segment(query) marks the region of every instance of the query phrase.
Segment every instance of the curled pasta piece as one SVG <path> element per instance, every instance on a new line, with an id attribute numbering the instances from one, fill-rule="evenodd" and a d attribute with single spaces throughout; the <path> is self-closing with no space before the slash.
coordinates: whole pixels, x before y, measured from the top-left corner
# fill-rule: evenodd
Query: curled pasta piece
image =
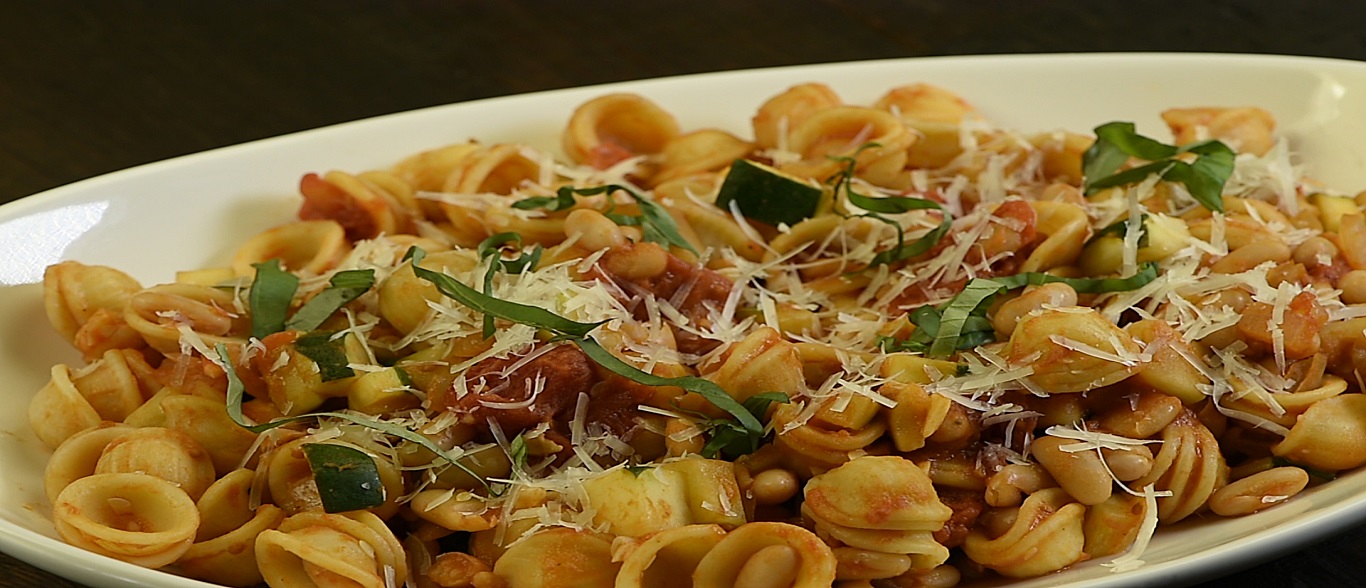
<path id="1" fill-rule="evenodd" d="M 1275 117 L 1264 109 L 1252 107 L 1234 107 L 1230 108 L 1178 108 L 1162 111 L 1161 116 L 1173 133 L 1177 144 L 1189 143 L 1208 138 L 1215 138 L 1226 142 L 1237 151 L 1259 155 L 1265 155 L 1274 144 Z"/>
<path id="2" fill-rule="evenodd" d="M 660 153 L 659 167 L 651 181 L 656 185 L 698 174 L 720 170 L 730 165 L 735 160 L 744 157 L 754 150 L 753 145 L 729 133 L 716 129 L 703 129 L 676 136 L 664 145 Z"/>
<path id="3" fill-rule="evenodd" d="M 719 525 L 692 525 L 661 531 L 635 540 L 613 545 L 614 559 L 623 563 L 615 579 L 615 588 L 691 588 L 693 575 L 701 559 L 723 540 L 727 532 Z"/>
<path id="4" fill-rule="evenodd" d="M 257 562 L 255 543 L 261 533 L 276 528 L 285 518 L 285 512 L 274 505 L 262 504 L 254 511 L 250 519 L 234 529 L 210 539 L 195 543 L 176 561 L 176 565 L 188 576 L 217 584 L 236 587 L 256 586 L 265 581 Z"/>
<path id="5" fill-rule="evenodd" d="M 1074 265 L 1082 250 L 1083 246 L 1090 235 L 1089 218 L 1084 208 L 1076 204 L 1065 202 L 1041 200 L 1028 202 L 1036 216 L 1036 232 L 1044 236 L 1043 241 L 1037 245 L 1021 265 L 1018 271 L 1025 272 L 1041 272 L 1064 266 Z"/>
<path id="6" fill-rule="evenodd" d="M 145 289 L 132 296 L 124 312 L 125 320 L 151 347 L 164 354 L 173 354 L 181 351 L 182 329 L 188 329 L 211 348 L 220 343 L 236 346 L 243 344 L 250 331 L 249 318 L 244 314 L 235 314 L 230 311 L 236 307 L 233 293 L 212 287 L 184 284 L 164 284 Z"/>
<path id="7" fill-rule="evenodd" d="M 196 534 L 196 541 L 201 542 L 221 536 L 243 525 L 254 516 L 251 504 L 252 488 L 256 478 L 255 471 L 243 468 L 231 471 L 210 485 L 196 502 L 200 515 L 201 522 Z"/>
<path id="8" fill-rule="evenodd" d="M 494 564 L 493 572 L 511 588 L 596 588 L 613 585 L 621 565 L 612 560 L 611 543 L 590 533 L 567 528 L 559 527 L 533 533 L 510 546 Z"/>
<path id="9" fill-rule="evenodd" d="M 403 547 L 381 519 L 367 511 L 355 511 L 339 514 L 329 514 L 318 511 L 310 511 L 286 517 L 276 529 L 262 531 L 256 536 L 255 553 L 259 569 L 266 583 L 273 588 L 325 587 L 343 585 L 376 588 L 402 584 L 409 574 Z"/>
<path id="10" fill-rule="evenodd" d="M 784 339 L 778 331 L 770 327 L 760 327 L 730 348 L 717 370 L 705 375 L 739 400 L 743 401 L 755 394 L 774 391 L 784 393 L 794 398 L 804 385 L 801 359 L 794 344 Z"/>
<path id="11" fill-rule="evenodd" d="M 1168 491 L 1172 494 L 1157 498 L 1159 520 L 1164 523 L 1173 523 L 1193 514 L 1205 505 L 1210 496 L 1227 482 L 1228 468 L 1220 451 L 1218 440 L 1190 409 L 1183 409 L 1183 413 L 1161 431 L 1162 445 L 1148 474 L 1130 483 L 1131 488 L 1142 488 L 1152 483 L 1157 491 Z"/>
<path id="12" fill-rule="evenodd" d="M 1272 452 L 1295 463 L 1328 471 L 1337 471 L 1354 468 L 1366 463 L 1366 395 L 1354 393 L 1339 395 L 1314 403 L 1298 419 L 1284 440 L 1272 447 Z"/>
<path id="13" fill-rule="evenodd" d="M 898 451 L 909 452 L 924 447 L 927 439 L 937 431 L 949 413 L 952 401 L 943 395 L 927 393 L 919 384 L 892 381 L 885 384 L 879 389 L 880 393 L 896 402 L 895 406 L 886 410 L 887 432 Z"/>
<path id="14" fill-rule="evenodd" d="M 579 106 L 572 115 L 562 139 L 562 146 L 566 154 L 575 162 L 603 169 L 630 157 L 659 153 L 669 142 L 679 135 L 679 125 L 672 115 L 647 98 L 636 94 L 618 93 L 605 95 L 588 101 Z"/>
<path id="15" fill-rule="evenodd" d="M 378 287 L 380 315 L 391 325 L 405 335 L 417 329 L 433 312 L 427 303 L 439 300 L 443 297 L 430 282 L 417 278 L 409 261 L 384 278 Z M 478 263 L 478 258 L 467 251 L 452 251 L 433 253 L 424 258 L 421 267 L 450 274 L 459 274 L 473 269 Z"/>
<path id="16" fill-rule="evenodd" d="M 947 165 L 962 152 L 961 126 L 965 118 L 975 115 L 975 110 L 966 100 L 950 91 L 930 84 L 914 83 L 891 89 L 875 103 L 874 107 L 895 113 L 920 138 L 909 148 L 907 166 L 915 168 L 937 168 Z"/>
<path id="17" fill-rule="evenodd" d="M 68 342 L 75 342 L 77 332 L 101 311 L 120 313 L 132 295 L 141 290 L 142 286 L 134 278 L 119 270 L 109 267 L 83 264 L 75 261 L 64 261 L 48 267 L 44 272 L 43 287 L 44 309 L 50 323 Z"/>
<path id="18" fill-rule="evenodd" d="M 1113 494 L 1105 501 L 1087 508 L 1083 526 L 1085 533 L 1085 551 L 1092 559 L 1120 553 L 1129 548 L 1136 539 L 1145 516 L 1147 507 L 1143 497 L 1121 492 Z"/>
<path id="19" fill-rule="evenodd" d="M 991 537 L 981 528 L 971 530 L 963 546 L 965 554 L 974 561 L 1007 577 L 1033 577 L 1061 569 L 1082 560 L 1086 555 L 1084 549 L 1085 539 L 1083 525 L 1086 507 L 1073 501 L 1060 487 L 1042 490 L 1030 495 L 1020 507 L 1012 522 L 1002 535 Z"/>
<path id="20" fill-rule="evenodd" d="M 813 521 L 817 533 L 827 535 L 850 547 L 878 553 L 909 556 L 909 568 L 927 570 L 944 563 L 948 557 L 948 550 L 933 539 L 932 534 L 940 530 L 953 514 L 953 510 L 941 502 L 928 475 L 911 461 L 895 456 L 864 456 L 812 478 L 804 489 L 803 513 Z M 891 577 L 906 572 L 902 569 L 884 577 Z"/>
<path id="21" fill-rule="evenodd" d="M 409 503 L 412 513 L 425 520 L 450 530 L 468 532 L 482 531 L 494 528 L 500 520 L 500 510 L 493 507 L 486 501 L 464 493 L 458 494 L 452 490 L 424 490 L 415 494 Z"/>
<path id="22" fill-rule="evenodd" d="M 416 192 L 438 192 L 444 190 L 448 183 L 448 178 L 460 168 L 466 158 L 480 148 L 480 143 L 472 142 L 452 144 L 420 152 L 407 157 L 392 167 L 391 172 L 412 186 Z M 434 202 L 431 207 L 422 206 L 428 213 L 436 211 Z"/>
<path id="23" fill-rule="evenodd" d="M 257 234 L 238 247 L 233 257 L 232 266 L 234 273 L 239 276 L 252 276 L 255 272 L 252 264 L 278 259 L 286 270 L 306 274 L 319 275 L 335 267 L 352 249 L 343 226 L 334 219 L 296 221 L 271 228 Z"/>
<path id="24" fill-rule="evenodd" d="M 414 210 L 416 203 L 410 186 L 384 173 L 371 173 L 355 175 L 340 171 L 330 171 L 321 176 L 311 173 L 302 176 L 299 188 L 304 200 L 297 217 L 304 221 L 334 221 L 340 224 L 351 241 L 374 238 L 378 236 L 412 232 Z"/>
<path id="25" fill-rule="evenodd" d="M 1124 329 L 1147 349 L 1153 349 L 1150 364 L 1133 376 L 1136 382 L 1140 382 L 1155 390 L 1178 398 L 1188 405 L 1195 405 L 1207 398 L 1201 387 L 1210 384 L 1209 378 L 1185 358 L 1199 357 L 1185 338 L 1164 321 L 1156 319 L 1145 319 L 1128 324 Z"/>
<path id="26" fill-rule="evenodd" d="M 50 448 L 55 448 L 74 435 L 99 425 L 102 421 L 101 416 L 72 380 L 72 371 L 67 365 L 59 364 L 51 368 L 51 377 L 48 384 L 41 388 L 28 405 L 28 418 L 35 435 Z"/>
<path id="27" fill-rule="evenodd" d="M 751 261 L 758 261 L 763 258 L 765 250 L 763 242 L 751 231 L 743 229 L 731 211 L 714 206 L 709 199 L 714 196 L 718 181 L 714 176 L 692 176 L 686 178 L 664 182 L 654 188 L 656 199 L 665 204 L 669 211 L 688 226 L 700 245 L 717 249 L 728 247 L 742 257 Z"/>
<path id="28" fill-rule="evenodd" d="M 882 420 L 870 420 L 862 426 L 851 429 L 833 425 L 814 418 L 801 422 L 802 406 L 788 403 L 778 406 L 771 419 L 776 432 L 775 445 L 800 469 L 809 474 L 818 473 L 838 466 L 850 460 L 852 454 L 867 447 L 882 437 L 888 427 Z"/>
<path id="29" fill-rule="evenodd" d="M 595 524 L 605 525 L 616 536 L 639 537 L 661 530 L 701 523 L 713 523 L 733 527 L 744 523 L 745 519 L 733 466 L 729 462 L 691 458 L 685 458 L 635 472 L 619 468 L 584 481 L 584 491 L 593 511 Z"/>
<path id="30" fill-rule="evenodd" d="M 329 375 L 322 372 L 321 365 L 300 348 L 305 346 L 306 337 L 330 337 L 327 333 L 304 333 L 300 331 L 288 330 L 269 335 L 260 341 L 265 351 L 254 356 L 252 360 L 266 387 L 265 395 L 279 412 L 287 417 L 306 413 L 321 406 L 327 398 L 344 396 L 356 378 L 353 372 L 348 371 L 351 375 Z M 354 334 L 347 333 L 340 341 L 345 356 L 349 362 L 365 361 L 366 354 Z"/>
<path id="31" fill-rule="evenodd" d="M 223 401 L 188 394 L 166 394 L 157 401 L 164 421 L 159 425 L 183 433 L 196 441 L 207 453 L 216 472 L 223 475 L 237 468 L 255 442 L 257 435 L 239 426 L 228 415 Z"/>
<path id="32" fill-rule="evenodd" d="M 1142 366 L 1141 349 L 1130 335 L 1109 322 L 1094 309 L 1087 307 L 1068 307 L 1044 310 L 1021 320 L 1012 332 L 1006 357 L 1014 365 L 1031 365 L 1034 369 L 1031 379 L 1049 393 L 1083 392 L 1110 385 L 1128 378 Z"/>
<path id="33" fill-rule="evenodd" d="M 212 461 L 201 445 L 188 435 L 172 429 L 157 427 L 130 428 L 110 440 L 104 447 L 94 470 L 96 474 L 111 473 L 139 473 L 153 476 L 172 482 L 192 499 L 198 499 L 216 478 Z"/>
<path id="34" fill-rule="evenodd" d="M 108 473 L 88 476 L 75 481 L 62 490 L 54 502 L 54 524 L 58 533 L 66 542 L 96 553 L 145 567 L 156 568 L 172 563 L 190 548 L 200 519 L 193 501 L 171 482 L 152 476 L 134 473 Z"/>
<path id="35" fill-rule="evenodd" d="M 538 184 L 547 170 L 543 168 L 539 155 L 521 146 L 513 144 L 499 144 L 480 148 L 467 155 L 447 179 L 443 189 L 444 195 L 435 201 L 448 224 L 443 226 L 445 236 L 460 246 L 472 248 L 492 234 L 508 230 L 526 230 L 537 238 L 554 238 L 563 223 L 560 217 L 530 218 L 528 214 L 516 214 L 508 208 L 511 202 L 497 196 L 510 195 L 529 184 Z M 522 223 L 517 227 L 512 227 L 512 223 Z"/>
<path id="36" fill-rule="evenodd" d="M 104 422 L 70 436 L 55 448 L 44 471 L 44 486 L 46 495 L 50 503 L 55 503 L 59 493 L 74 481 L 93 474 L 104 449 L 109 443 L 133 428 L 116 423 Z"/>
<path id="37" fill-rule="evenodd" d="M 823 588 L 832 586 L 836 578 L 836 559 L 830 548 L 813 533 L 799 526 L 778 522 L 751 522 L 731 531 L 705 555 L 697 565 L 693 578 L 695 588 L 721 588 L 767 586 L 787 586 L 793 588 Z"/>
<path id="38" fill-rule="evenodd" d="M 828 85 L 816 83 L 806 83 L 794 86 L 781 93 L 770 98 L 761 105 L 752 119 L 752 124 L 757 144 L 764 149 L 786 148 L 789 132 L 795 128 L 816 112 L 840 105 L 842 101 Z"/>
<path id="39" fill-rule="evenodd" d="M 791 130 L 787 149 L 802 156 L 802 161 L 781 165 L 779 169 L 795 175 L 823 180 L 838 170 L 840 164 L 829 157 L 856 155 L 855 171 L 858 177 L 877 185 L 890 186 L 896 184 L 906 163 L 908 149 L 917 139 L 897 118 L 884 111 L 868 108 L 848 106 L 838 106 L 815 112 Z M 866 145 L 873 146 L 859 150 Z"/>

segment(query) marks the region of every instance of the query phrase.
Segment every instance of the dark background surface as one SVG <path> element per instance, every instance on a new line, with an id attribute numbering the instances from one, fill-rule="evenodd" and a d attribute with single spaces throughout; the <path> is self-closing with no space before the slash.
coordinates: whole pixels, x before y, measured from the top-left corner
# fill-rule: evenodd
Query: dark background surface
<path id="1" fill-rule="evenodd" d="M 967 0 L 762 2 L 536 2 L 525 0 L 493 2 L 30 2 L 0 0 L 0 203 L 123 168 L 223 146 L 371 116 L 472 99 L 600 83 L 719 70 L 899 57 L 974 54 L 1121 51 L 1175 51 L 1292 54 L 1366 60 L 1366 3 L 1343 1 L 1242 2 L 1186 0 L 1091 1 L 1023 0 L 992 2 Z M 1249 587 L 1366 586 L 1366 525 L 1204 585 Z M 0 586 L 67 588 L 78 586 L 0 554 Z M 1063 90 L 1084 100 L 1085 87 Z"/>

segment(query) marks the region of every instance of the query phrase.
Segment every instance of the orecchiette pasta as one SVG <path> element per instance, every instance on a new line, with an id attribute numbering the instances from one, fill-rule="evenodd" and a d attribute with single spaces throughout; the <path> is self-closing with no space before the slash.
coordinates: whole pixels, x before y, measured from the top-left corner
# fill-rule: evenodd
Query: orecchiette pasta
<path id="1" fill-rule="evenodd" d="M 1088 133 L 1054 130 L 1025 135 L 995 126 L 952 90 L 907 80 L 871 104 L 848 102 L 823 83 L 795 85 L 757 106 L 749 129 L 687 128 L 651 98 L 622 92 L 589 100 L 569 116 L 557 154 L 523 144 L 472 141 L 432 147 L 373 170 L 301 172 L 299 214 L 243 242 L 219 267 L 182 268 L 173 281 L 145 286 L 117 269 L 65 260 L 48 268 L 43 282 L 45 315 L 84 363 L 56 365 L 27 408 L 36 438 L 53 450 L 43 478 L 58 536 L 93 552 L 227 586 L 511 588 L 558 587 L 945 588 L 980 577 L 1036 577 L 1093 559 L 1124 572 L 1165 524 L 1247 515 L 1290 501 L 1334 473 L 1366 466 L 1366 197 L 1333 193 L 1299 173 L 1270 113 L 1254 107 L 1181 107 L 1162 113 L 1179 155 L 1148 162 L 1115 141 L 1152 142 L 1121 122 Z M 1205 182 L 1146 171 L 1207 163 Z M 1209 138 L 1197 152 L 1179 144 Z"/>

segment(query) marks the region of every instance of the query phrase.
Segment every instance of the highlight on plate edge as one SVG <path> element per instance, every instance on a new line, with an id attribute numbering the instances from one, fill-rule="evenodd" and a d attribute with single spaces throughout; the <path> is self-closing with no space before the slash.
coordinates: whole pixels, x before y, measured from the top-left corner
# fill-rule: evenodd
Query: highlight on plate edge
<path id="1" fill-rule="evenodd" d="M 52 326 L 83 355 L 84 365 L 57 365 L 28 408 L 34 433 L 53 450 L 43 478 L 56 532 L 68 543 L 109 557 L 222 585 L 517 588 L 546 586 L 947 587 L 993 577 L 1028 578 L 1083 564 L 1121 573 L 1141 566 L 1148 541 L 1172 523 L 1252 515 L 1366 462 L 1366 225 L 1362 199 L 1306 178 L 1270 114 L 1254 105 L 1175 105 L 1161 113 L 1174 142 L 1147 137 L 1126 121 L 1028 135 L 995 126 L 952 90 L 919 83 L 893 87 L 873 105 L 850 105 L 821 82 L 786 88 L 756 107 L 750 138 L 717 129 L 683 129 L 671 114 L 639 94 L 602 94 L 569 113 L 560 156 L 515 144 L 476 141 L 433 148 L 372 171 L 301 170 L 299 215 L 241 243 L 227 266 L 180 270 L 171 284 L 143 285 L 118 269 L 65 261 L 46 269 L 43 301 Z"/>

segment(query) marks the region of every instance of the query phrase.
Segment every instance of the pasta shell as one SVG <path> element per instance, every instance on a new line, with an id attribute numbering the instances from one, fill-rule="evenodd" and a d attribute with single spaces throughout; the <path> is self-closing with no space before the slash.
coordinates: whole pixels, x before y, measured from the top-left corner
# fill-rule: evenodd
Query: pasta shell
<path id="1" fill-rule="evenodd" d="M 309 511 L 289 516 L 276 529 L 263 531 L 256 538 L 255 553 L 259 569 L 266 582 L 274 588 L 296 588 L 302 586 L 327 586 L 331 583 L 315 582 L 313 578 L 340 577 L 366 588 L 383 588 L 390 584 L 401 585 L 408 576 L 408 568 L 403 547 L 379 518 L 365 510 L 339 514 L 327 514 L 320 511 Z"/>
<path id="2" fill-rule="evenodd" d="M 83 264 L 75 261 L 65 261 L 50 266 L 45 270 L 43 284 L 45 313 L 56 331 L 70 342 L 74 342 L 76 333 L 94 314 L 103 309 L 120 313 L 131 296 L 143 288 L 136 280 L 122 271 L 108 267 Z"/>
<path id="3" fill-rule="evenodd" d="M 1083 559 L 1085 540 L 1083 525 L 1086 507 L 1071 501 L 1064 491 L 1055 488 L 1042 490 L 1031 495 L 1025 500 L 1012 524 L 1005 533 L 997 537 L 989 537 L 980 529 L 975 529 L 969 533 L 963 548 L 966 555 L 974 561 L 1007 577 L 1033 577 L 1061 569 Z"/>
<path id="4" fill-rule="evenodd" d="M 192 500 L 174 484 L 153 476 L 134 473 L 93 474 L 75 481 L 62 490 L 54 502 L 54 524 L 59 535 L 67 542 L 90 551 L 145 567 L 156 568 L 172 563 L 190 548 L 199 522 L 198 513 Z"/>
<path id="5" fill-rule="evenodd" d="M 351 248 L 342 225 L 335 220 L 325 219 L 292 222 L 272 228 L 257 234 L 238 247 L 233 257 L 232 266 L 234 273 L 239 276 L 251 276 L 255 274 L 253 264 L 278 259 L 286 270 L 312 275 L 320 275 L 333 268 L 350 252 Z"/>
<path id="6" fill-rule="evenodd" d="M 794 588 L 826 588 L 833 585 L 836 572 L 836 560 L 830 548 L 813 533 L 799 526 L 777 522 L 752 522 L 730 532 L 700 560 L 693 575 L 693 585 L 697 588 L 729 588 L 740 585 L 741 578 L 790 578 L 788 585 Z"/>
<path id="7" fill-rule="evenodd" d="M 1142 350 L 1130 335 L 1109 322 L 1090 307 L 1068 307 L 1060 309 L 1051 309 L 1023 318 L 1012 332 L 1006 357 L 1012 365 L 1029 365 L 1034 368 L 1030 379 L 1049 393 L 1085 392 L 1119 382 L 1135 373 L 1142 365 L 1138 355 Z"/>
<path id="8" fill-rule="evenodd" d="M 494 573 L 512 586 L 520 588 L 597 588 L 612 585 L 621 565 L 612 560 L 611 543 L 586 532 L 560 527 L 537 532 L 513 544 L 494 564 Z"/>
<path id="9" fill-rule="evenodd" d="M 718 525 L 689 525 L 682 527 L 661 531 L 624 544 L 621 548 L 614 547 L 614 558 L 622 562 L 621 570 L 616 574 L 615 587 L 620 588 L 693 588 L 692 577 L 699 562 L 726 536 L 726 531 Z"/>

